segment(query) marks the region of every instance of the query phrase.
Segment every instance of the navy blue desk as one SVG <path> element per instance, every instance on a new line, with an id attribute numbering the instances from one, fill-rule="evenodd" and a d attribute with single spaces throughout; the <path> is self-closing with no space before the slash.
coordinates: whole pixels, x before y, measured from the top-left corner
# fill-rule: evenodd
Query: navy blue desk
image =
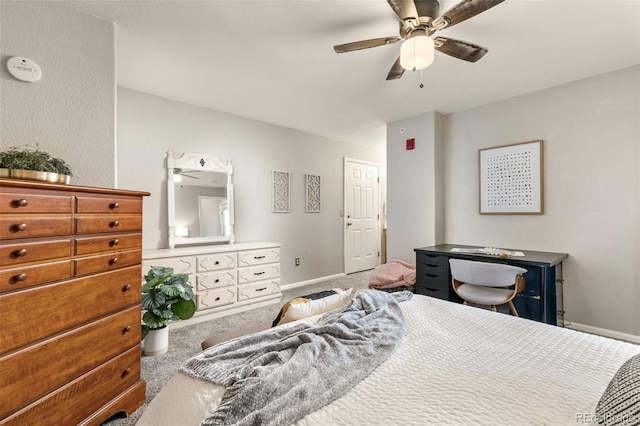
<path id="1" fill-rule="evenodd" d="M 569 256 L 565 253 L 542 252 L 513 249 L 506 250 L 523 252 L 525 256 L 505 258 L 477 253 L 451 252 L 452 248 L 470 249 L 474 248 L 479 249 L 483 247 L 451 244 L 444 244 L 433 246 L 414 249 L 416 256 L 416 293 L 456 302 L 462 302 L 451 286 L 451 278 L 448 259 L 452 258 L 508 264 L 525 268 L 525 289 L 512 301 L 521 317 L 554 325 L 564 326 L 564 317 L 562 289 L 562 261 Z"/>

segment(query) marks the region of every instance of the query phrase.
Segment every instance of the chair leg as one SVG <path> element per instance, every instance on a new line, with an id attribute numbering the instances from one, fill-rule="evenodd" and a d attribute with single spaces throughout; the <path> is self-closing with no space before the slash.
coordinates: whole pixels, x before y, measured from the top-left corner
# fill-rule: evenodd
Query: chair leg
<path id="1" fill-rule="evenodd" d="M 491 311 L 493 312 L 497 312 L 496 306 L 495 305 L 491 305 Z"/>
<path id="2" fill-rule="evenodd" d="M 512 312 L 515 317 L 519 317 L 518 313 L 515 307 L 512 302 L 513 301 L 509 301 L 508 303 L 510 308 Z"/>

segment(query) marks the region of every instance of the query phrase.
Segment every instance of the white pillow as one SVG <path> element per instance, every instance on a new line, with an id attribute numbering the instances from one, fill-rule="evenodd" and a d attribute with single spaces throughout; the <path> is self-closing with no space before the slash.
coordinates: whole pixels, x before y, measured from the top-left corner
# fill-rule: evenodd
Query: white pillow
<path id="1" fill-rule="evenodd" d="M 313 299 L 307 297 L 314 295 L 305 296 L 293 299 L 288 302 L 283 306 L 281 317 L 277 324 L 281 324 L 313 316 L 330 311 L 346 304 L 350 301 L 351 289 L 346 290 L 338 288 L 331 290 L 336 293 L 324 297 Z"/>

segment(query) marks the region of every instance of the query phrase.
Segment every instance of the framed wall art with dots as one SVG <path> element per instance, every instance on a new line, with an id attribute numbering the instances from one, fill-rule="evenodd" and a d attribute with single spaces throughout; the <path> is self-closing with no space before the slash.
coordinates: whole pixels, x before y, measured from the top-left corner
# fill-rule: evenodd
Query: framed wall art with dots
<path id="1" fill-rule="evenodd" d="M 543 214 L 543 140 L 535 141 L 482 149 L 479 150 L 479 185 L 480 189 L 479 204 L 479 214 Z"/>

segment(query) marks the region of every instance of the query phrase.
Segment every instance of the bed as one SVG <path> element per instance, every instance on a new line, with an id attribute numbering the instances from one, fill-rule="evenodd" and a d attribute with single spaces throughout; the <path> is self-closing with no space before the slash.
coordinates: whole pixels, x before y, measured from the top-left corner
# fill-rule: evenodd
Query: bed
<path id="1" fill-rule="evenodd" d="M 385 424 L 422 425 L 428 424 L 527 425 L 560 425 L 597 423 L 594 416 L 597 404 L 618 370 L 640 351 L 640 346 L 620 341 L 592 335 L 415 294 L 410 300 L 399 304 L 406 320 L 406 334 L 394 352 L 370 374 L 333 402 L 301 418 L 296 424 L 301 426 L 338 424 L 361 425 Z M 226 389 L 178 372 L 151 402 L 139 420 L 138 425 L 199 425 L 216 409 Z M 297 321 L 280 327 L 292 327 L 301 322 Z M 314 322 L 318 316 L 301 321 Z M 640 421 L 637 415 L 628 424 Z"/>

